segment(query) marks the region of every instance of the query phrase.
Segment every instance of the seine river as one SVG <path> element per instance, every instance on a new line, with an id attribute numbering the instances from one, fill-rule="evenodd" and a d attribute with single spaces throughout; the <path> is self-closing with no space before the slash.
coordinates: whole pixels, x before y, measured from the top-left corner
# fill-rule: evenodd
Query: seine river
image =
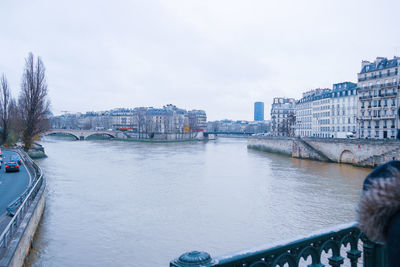
<path id="1" fill-rule="evenodd" d="M 212 255 L 221 255 L 278 241 L 298 237 L 320 229 L 354 220 L 354 212 L 363 180 L 370 170 L 350 166 L 303 160 L 247 149 L 247 140 L 222 138 L 210 142 L 147 143 L 112 141 L 74 141 L 63 139 L 49 138 L 42 142 L 49 157 L 38 161 L 47 176 L 47 198 L 46 209 L 34 243 L 33 249 L 27 266 L 169 266 L 169 261 L 186 251 L 197 250 L 207 251 Z"/>

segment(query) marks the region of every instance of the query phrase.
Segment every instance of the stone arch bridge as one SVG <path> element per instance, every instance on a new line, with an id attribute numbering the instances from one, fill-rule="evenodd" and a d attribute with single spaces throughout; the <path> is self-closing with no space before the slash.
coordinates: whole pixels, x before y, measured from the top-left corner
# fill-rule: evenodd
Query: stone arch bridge
<path id="1" fill-rule="evenodd" d="M 76 140 L 84 140 L 91 136 L 98 135 L 106 135 L 112 138 L 116 138 L 120 136 L 123 132 L 116 131 L 96 130 L 82 130 L 62 129 L 52 129 L 43 134 L 48 135 L 61 134 L 73 136 Z"/>

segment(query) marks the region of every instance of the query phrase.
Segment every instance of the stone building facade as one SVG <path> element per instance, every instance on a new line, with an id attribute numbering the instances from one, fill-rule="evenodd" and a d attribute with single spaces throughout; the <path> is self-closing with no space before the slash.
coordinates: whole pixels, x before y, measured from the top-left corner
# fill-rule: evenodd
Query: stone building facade
<path id="1" fill-rule="evenodd" d="M 271 109 L 271 136 L 295 136 L 295 124 L 296 120 L 295 113 L 295 105 L 296 107 L 295 99 L 291 98 L 275 97 L 273 101 Z"/>
<path id="2" fill-rule="evenodd" d="M 327 138 L 331 137 L 330 129 L 331 125 L 330 111 L 331 103 L 331 89 L 317 89 L 318 93 L 313 96 L 312 107 L 312 137 Z"/>
<path id="3" fill-rule="evenodd" d="M 300 100 L 296 101 L 296 126 L 295 135 L 301 137 L 315 137 L 326 138 L 331 137 L 331 133 L 330 129 L 331 121 L 330 114 L 331 116 L 330 108 L 331 98 L 332 94 L 330 89 L 322 89 L 318 88 L 305 92 Z"/>
<path id="4" fill-rule="evenodd" d="M 384 139 L 394 139 L 400 137 L 399 130 L 399 96 L 398 92 L 399 88 L 399 72 L 400 58 L 396 57 L 389 59 L 382 57 L 377 57 L 374 62 L 362 61 L 360 74 L 358 72 L 358 94 L 359 98 L 358 105 L 358 120 L 359 132 L 358 136 L 361 138 Z"/>
<path id="5" fill-rule="evenodd" d="M 357 84 L 350 82 L 344 82 L 333 84 L 331 106 L 331 136 L 334 138 L 345 138 L 349 136 L 356 136 L 358 127 L 357 126 L 358 97 L 357 94 Z"/>

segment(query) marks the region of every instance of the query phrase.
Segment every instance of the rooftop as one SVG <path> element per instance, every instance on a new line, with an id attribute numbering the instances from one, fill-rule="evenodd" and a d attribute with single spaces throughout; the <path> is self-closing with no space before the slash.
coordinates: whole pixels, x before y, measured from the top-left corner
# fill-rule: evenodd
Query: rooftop
<path id="1" fill-rule="evenodd" d="M 360 72 L 360 74 L 384 69 L 399 66 L 400 62 L 400 58 L 395 56 L 393 59 L 388 59 L 384 57 L 377 57 L 377 58 L 374 62 L 364 61 L 362 63 L 362 68 Z"/>

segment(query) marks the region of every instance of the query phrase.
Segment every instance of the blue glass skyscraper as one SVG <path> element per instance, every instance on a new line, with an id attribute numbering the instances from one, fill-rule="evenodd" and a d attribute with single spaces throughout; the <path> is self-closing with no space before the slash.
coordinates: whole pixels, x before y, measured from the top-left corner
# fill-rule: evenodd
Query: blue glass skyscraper
<path id="1" fill-rule="evenodd" d="M 264 103 L 262 102 L 255 102 L 254 105 L 254 121 L 263 121 L 264 119 Z"/>

